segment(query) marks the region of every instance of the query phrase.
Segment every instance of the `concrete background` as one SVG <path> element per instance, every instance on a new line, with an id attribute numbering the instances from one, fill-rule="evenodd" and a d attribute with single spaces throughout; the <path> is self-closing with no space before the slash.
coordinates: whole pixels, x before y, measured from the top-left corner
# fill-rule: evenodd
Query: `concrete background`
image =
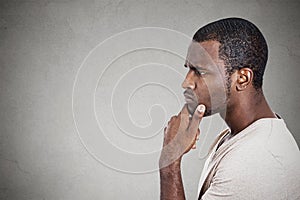
<path id="1" fill-rule="evenodd" d="M 159 177 L 157 171 L 145 173 L 121 172 L 124 168 L 135 166 L 137 171 L 149 164 L 131 161 L 127 156 L 122 162 L 115 162 L 119 152 L 111 152 L 99 141 L 95 137 L 85 133 L 79 134 L 75 126 L 72 110 L 72 94 L 75 78 L 79 68 L 90 51 L 97 45 L 109 37 L 122 31 L 139 27 L 160 27 L 175 30 L 190 37 L 200 26 L 220 18 L 235 16 L 246 18 L 253 22 L 261 29 L 269 44 L 270 54 L 264 81 L 264 90 L 271 107 L 284 118 L 299 146 L 300 140 L 300 128 L 298 120 L 300 87 L 299 78 L 300 51 L 299 44 L 300 40 L 299 1 L 266 0 L 246 1 L 189 0 L 175 1 L 103 1 L 35 0 L 5 1 L 0 2 L 0 161 L 0 199 L 129 199 L 159 199 Z M 115 93 L 118 101 L 111 105 L 104 99 L 111 91 L 110 85 L 121 79 L 121 75 L 129 71 L 135 62 L 142 64 L 143 60 L 138 58 L 149 59 L 144 63 L 151 62 L 152 55 L 155 61 L 182 66 L 183 60 L 165 53 L 161 54 L 151 50 L 127 56 L 127 67 L 120 71 L 120 63 L 126 63 L 120 60 L 104 74 L 95 95 L 96 103 L 96 114 L 100 120 L 106 119 L 103 123 L 104 133 L 110 135 L 109 140 L 122 149 L 135 153 L 147 152 L 157 150 L 161 143 L 162 135 L 158 134 L 156 138 L 148 143 L 139 136 L 138 140 L 127 139 L 121 130 L 114 129 L 117 123 L 106 116 L 106 112 L 111 111 L 113 105 L 119 110 L 117 116 L 121 126 L 127 126 L 128 112 L 121 112 L 123 102 L 129 101 L 128 96 L 124 97 L 126 90 L 135 79 L 152 79 L 157 83 L 165 79 L 172 84 L 167 87 L 143 87 L 135 92 L 135 96 L 129 106 L 132 119 L 141 127 L 156 121 L 155 128 L 161 128 L 164 124 L 158 122 L 166 120 L 180 109 L 182 100 L 174 101 L 175 97 L 165 91 L 171 88 L 176 96 L 181 96 L 180 84 L 182 80 L 181 76 L 175 76 L 168 70 L 163 74 L 160 70 L 141 71 L 132 76 L 125 76 L 128 80 Z M 203 134 L 198 149 L 185 156 L 182 168 L 187 199 L 196 199 L 198 181 L 204 161 L 203 156 L 213 138 L 224 125 L 217 115 L 205 120 L 201 126 Z M 150 107 L 161 100 L 167 112 L 162 113 L 162 108 Z M 98 149 L 96 154 L 90 151 L 97 142 L 102 149 Z M 147 110 L 142 109 L 145 104 L 152 112 L 146 116 Z M 111 158 L 114 167 L 105 166 Z M 135 39 L 120 44 L 130 45 Z M 81 85 L 88 84 L 89 80 L 82 80 Z M 92 104 L 87 96 L 86 101 L 88 105 Z M 97 68 L 101 71 L 105 68 L 101 65 Z M 179 68 L 180 75 L 186 72 Z M 106 156 L 97 160 L 97 155 Z M 107 47 L 108 54 L 113 52 Z M 78 96 L 85 98 L 79 91 Z M 85 138 L 91 142 L 87 145 Z M 146 161 L 156 161 L 152 158 Z"/>

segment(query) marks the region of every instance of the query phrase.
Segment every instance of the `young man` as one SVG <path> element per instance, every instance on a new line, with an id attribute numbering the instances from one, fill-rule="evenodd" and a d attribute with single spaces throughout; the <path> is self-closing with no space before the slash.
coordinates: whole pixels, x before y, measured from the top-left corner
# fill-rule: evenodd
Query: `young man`
<path id="1" fill-rule="evenodd" d="M 182 85 L 184 92 L 186 103 L 178 115 L 172 117 L 164 131 L 164 142 L 159 164 L 160 165 L 161 199 L 164 200 L 168 199 L 177 200 L 185 199 L 180 166 L 183 155 L 193 148 L 200 133 L 199 124 L 202 118 L 216 113 L 220 114 L 230 128 L 220 134 L 213 145 L 209 156 L 205 164 L 199 183 L 199 199 L 254 199 L 258 200 L 273 199 L 300 199 L 300 178 L 299 161 L 300 155 L 298 147 L 293 137 L 287 128 L 284 121 L 271 110 L 264 96 L 262 88 L 263 76 L 268 56 L 267 44 L 262 34 L 256 26 L 247 20 L 236 18 L 227 18 L 209 24 L 199 29 L 195 34 L 188 51 L 185 65 L 189 70 Z"/>

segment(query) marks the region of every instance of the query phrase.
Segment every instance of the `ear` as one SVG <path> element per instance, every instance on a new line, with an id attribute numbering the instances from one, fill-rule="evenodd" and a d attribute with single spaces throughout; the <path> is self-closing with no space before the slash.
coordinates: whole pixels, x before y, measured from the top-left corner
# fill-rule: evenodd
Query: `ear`
<path id="1" fill-rule="evenodd" d="M 237 80 L 236 89 L 239 91 L 245 90 L 248 86 L 252 84 L 253 76 L 253 71 L 249 68 L 240 68 L 242 69 L 238 70 L 237 75 Z"/>

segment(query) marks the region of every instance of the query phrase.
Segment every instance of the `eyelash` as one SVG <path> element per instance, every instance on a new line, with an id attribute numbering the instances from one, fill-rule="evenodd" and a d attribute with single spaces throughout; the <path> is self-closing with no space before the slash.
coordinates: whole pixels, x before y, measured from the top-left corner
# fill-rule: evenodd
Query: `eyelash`
<path id="1" fill-rule="evenodd" d="M 197 74 L 195 75 L 197 75 L 201 76 L 206 74 L 206 72 L 201 72 L 196 69 L 196 68 L 193 67 L 189 68 Z"/>

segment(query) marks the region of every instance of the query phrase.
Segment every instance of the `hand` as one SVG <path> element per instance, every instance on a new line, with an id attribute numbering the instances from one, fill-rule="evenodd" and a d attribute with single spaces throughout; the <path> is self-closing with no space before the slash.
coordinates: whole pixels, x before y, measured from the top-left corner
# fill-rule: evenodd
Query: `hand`
<path id="1" fill-rule="evenodd" d="M 190 119 L 189 114 L 186 103 L 181 111 L 177 116 L 173 116 L 168 123 L 168 126 L 164 130 L 164 137 L 163 148 L 160 159 L 160 168 L 167 166 L 173 163 L 173 162 L 180 161 L 182 157 L 185 153 L 189 152 L 192 147 L 195 146 L 196 140 L 200 133 L 199 124 L 204 114 L 205 109 L 205 105 L 199 105 Z"/>

